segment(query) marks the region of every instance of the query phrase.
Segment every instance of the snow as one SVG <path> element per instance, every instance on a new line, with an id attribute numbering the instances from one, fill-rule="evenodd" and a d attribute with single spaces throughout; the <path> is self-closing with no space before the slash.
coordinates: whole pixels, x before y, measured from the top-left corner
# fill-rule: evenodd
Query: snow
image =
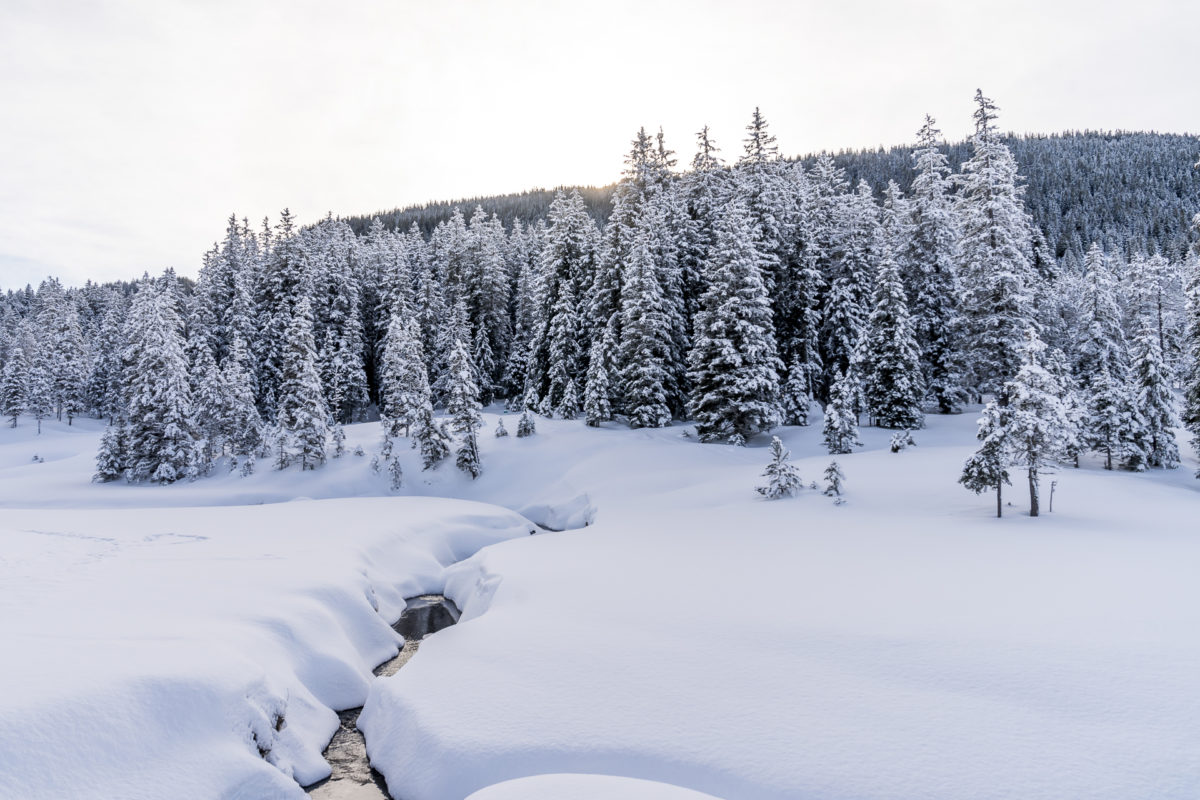
<path id="1" fill-rule="evenodd" d="M 994 519 L 994 497 L 971 495 L 955 482 L 974 445 L 974 413 L 931 418 L 903 453 L 889 453 L 891 431 L 862 427 L 863 448 L 838 458 L 846 477 L 844 506 L 808 488 L 795 498 L 767 501 L 754 492 L 770 455 L 763 435 L 744 448 L 698 444 L 690 427 L 632 430 L 539 418 L 532 438 L 479 436 L 483 473 L 475 482 L 447 463 L 422 473 L 418 453 L 397 442 L 407 482 L 397 498 L 364 458 L 347 455 L 313 471 L 214 477 L 165 487 L 87 484 L 101 427 L 90 419 L 0 430 L 0 797 L 295 797 L 327 771 L 319 753 L 338 722 L 332 710 L 367 703 L 359 724 L 393 795 L 408 800 L 625 797 L 766 800 L 801 797 L 1048 798 L 1186 797 L 1200 795 L 1200 639 L 1195 454 L 1187 448 L 1179 471 L 1103 472 L 1095 458 L 1058 474 L 1053 513 L 1030 519 L 1021 482 L 1006 490 L 1005 519 Z M 464 610 L 460 624 L 431 636 L 397 675 L 374 680 L 370 668 L 396 652 L 399 638 L 389 629 L 408 595 L 443 590 Z M 828 466 L 816 413 L 812 427 L 777 430 L 807 486 Z M 347 450 L 376 447 L 379 425 L 347 426 Z M 532 526 L 504 505 L 549 528 L 588 527 L 529 536 Z M 484 414 L 484 433 L 497 424 L 493 408 Z"/>

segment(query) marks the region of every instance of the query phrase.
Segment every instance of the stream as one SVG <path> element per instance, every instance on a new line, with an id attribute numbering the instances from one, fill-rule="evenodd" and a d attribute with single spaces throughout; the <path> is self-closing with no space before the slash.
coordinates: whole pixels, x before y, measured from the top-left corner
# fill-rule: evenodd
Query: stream
<path id="1" fill-rule="evenodd" d="M 362 706 L 339 712 L 340 725 L 323 754 L 333 770 L 329 777 L 305 789 L 314 800 L 391 800 L 382 775 L 372 768 L 367 756 L 365 739 L 356 726 Z M 398 655 L 376 667 L 373 673 L 379 677 L 387 677 L 398 672 L 416 652 L 423 638 L 456 623 L 461 613 L 453 602 L 441 595 L 421 595 L 406 600 L 406 606 L 399 620 L 391 627 L 406 640 Z"/>

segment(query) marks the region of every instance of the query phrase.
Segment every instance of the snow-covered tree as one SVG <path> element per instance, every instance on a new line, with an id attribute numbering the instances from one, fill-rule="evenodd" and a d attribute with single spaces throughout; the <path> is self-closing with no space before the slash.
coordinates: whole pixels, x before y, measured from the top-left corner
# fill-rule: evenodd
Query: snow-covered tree
<path id="1" fill-rule="evenodd" d="M 115 481 L 126 475 L 127 457 L 125 442 L 127 431 L 123 421 L 108 423 L 102 437 L 96 459 L 96 472 L 93 477 L 93 481 L 100 483 Z"/>
<path id="2" fill-rule="evenodd" d="M 769 480 L 766 486 L 757 487 L 756 491 L 769 499 L 776 499 L 793 496 L 803 487 L 803 483 L 794 465 L 790 463 L 790 452 L 785 448 L 779 437 L 774 436 L 770 447 L 771 459 L 762 475 Z"/>
<path id="3" fill-rule="evenodd" d="M 853 447 L 862 445 L 858 432 L 857 416 L 854 407 L 854 397 L 856 390 L 854 379 L 843 376 L 838 370 L 835 374 L 830 402 L 825 407 L 823 427 L 823 441 L 830 454 L 847 454 L 852 452 Z"/>
<path id="4" fill-rule="evenodd" d="M 431 405 L 431 391 L 420 336 L 419 322 L 413 317 L 405 321 L 399 314 L 394 314 L 388 324 L 380 375 L 381 419 L 386 437 L 408 436 L 413 427 Z"/>
<path id="5" fill-rule="evenodd" d="M 422 457 L 424 470 L 433 468 L 447 457 L 450 452 L 450 437 L 439 423 L 434 419 L 432 407 L 430 406 L 422 410 L 419 417 L 414 426 L 413 431 L 414 446 L 419 448 Z"/>
<path id="6" fill-rule="evenodd" d="M 615 337 L 610 328 L 606 329 L 605 335 L 595 340 L 591 348 L 584 397 L 584 410 L 587 426 L 596 427 L 614 417 L 609 397 L 611 389 L 609 371 L 612 367 L 611 353 L 615 347 Z"/>
<path id="7" fill-rule="evenodd" d="M 1131 467 L 1139 470 L 1148 467 L 1176 468 L 1181 463 L 1174 430 L 1178 424 L 1169 380 L 1160 345 L 1160 337 L 1152 315 L 1144 311 L 1135 346 L 1135 356 L 1133 368 L 1133 386 L 1137 415 L 1132 435 L 1134 451 Z"/>
<path id="8" fill-rule="evenodd" d="M 1087 447 L 1102 454 L 1105 459 L 1105 469 L 1112 470 L 1115 463 L 1119 464 L 1128 460 L 1133 444 L 1133 432 L 1138 419 L 1126 382 L 1114 379 L 1107 364 L 1101 361 L 1088 386 L 1083 438 Z"/>
<path id="9" fill-rule="evenodd" d="M 125 449 L 129 480 L 170 483 L 192 475 L 196 462 L 196 439 L 192 416 L 192 402 L 181 322 L 177 312 L 175 300 L 170 291 L 147 278 L 142 281 L 134 297 L 126 327 L 127 344 L 123 359 L 129 366 L 126 385 L 127 431 Z"/>
<path id="10" fill-rule="evenodd" d="M 500 417 L 496 428 L 494 434 L 496 438 L 501 438 L 508 437 L 509 433 L 504 424 L 504 419 Z"/>
<path id="11" fill-rule="evenodd" d="M 826 482 L 826 486 L 823 493 L 827 496 L 831 496 L 840 498 L 843 492 L 843 486 L 845 482 L 845 476 L 836 460 L 830 462 L 824 473 L 824 478 Z"/>
<path id="12" fill-rule="evenodd" d="M 689 377 L 693 387 L 690 409 L 702 441 L 723 440 L 736 433 L 746 438 L 780 424 L 778 401 L 780 368 L 773 331 L 770 305 L 762 273 L 764 263 L 746 210 L 738 201 L 729 205 L 716 224 L 716 238 L 704 273 L 707 287 L 695 320 L 695 341 L 691 352 Z"/>
<path id="13" fill-rule="evenodd" d="M 622 343 L 621 360 L 623 371 L 624 403 L 631 427 L 664 427 L 671 422 L 671 412 L 667 405 L 667 363 L 669 348 L 669 330 L 663 309 L 662 292 L 656 265 L 651 252 L 649 233 L 640 229 L 633 244 L 630 262 L 625 266 L 627 279 L 622 290 Z"/>
<path id="14" fill-rule="evenodd" d="M 965 318 L 965 351 L 972 369 L 975 392 L 993 392 L 1017 373 L 1021 365 L 1022 342 L 1031 319 L 1032 229 L 1022 201 L 1024 188 L 1019 185 L 1016 160 L 995 130 L 996 106 L 977 90 L 976 131 L 972 141 L 972 156 L 963 164 L 956 207 L 962 230 L 960 245 L 962 298 Z"/>
<path id="15" fill-rule="evenodd" d="M 249 475 L 253 472 L 256 454 L 261 448 L 263 441 L 263 422 L 256 406 L 251 379 L 251 372 L 248 367 L 249 351 L 241 336 L 235 332 L 230 341 L 228 353 L 221 367 L 226 403 L 226 437 L 232 459 L 231 468 L 239 467 L 243 476 Z"/>
<path id="16" fill-rule="evenodd" d="M 307 297 L 303 297 L 297 304 L 287 329 L 277 400 L 278 406 L 279 446 L 281 455 L 277 463 L 285 464 L 299 459 L 302 470 L 314 469 L 326 461 L 329 412 L 316 363 L 311 306 Z"/>
<path id="17" fill-rule="evenodd" d="M 536 434 L 536 423 L 530 408 L 526 407 L 523 411 L 519 419 L 516 437 L 523 438 Z"/>
<path id="18" fill-rule="evenodd" d="M 449 360 L 451 378 L 446 410 L 450 414 L 452 430 L 461 436 L 456 462 L 459 468 L 476 478 L 480 475 L 481 471 L 477 437 L 477 430 L 482 424 L 479 401 L 479 390 L 474 377 L 474 369 L 465 347 L 461 341 L 455 341 Z"/>
<path id="19" fill-rule="evenodd" d="M 937 402 L 939 413 L 956 413 L 966 400 L 961 350 L 962 322 L 958 273 L 959 226 L 950 196 L 949 162 L 942 150 L 941 135 L 932 117 L 926 115 L 912 157 L 916 175 L 913 180 L 907 205 L 909 234 L 903 256 L 909 290 L 909 305 L 928 391 Z"/>
<path id="20" fill-rule="evenodd" d="M 981 443 L 980 447 L 966 462 L 958 483 L 977 494 L 995 489 L 997 517 L 1002 517 L 1002 486 L 1011 484 L 1008 468 L 1008 420 L 1007 399 L 1002 395 L 986 404 L 978 424 L 977 438 Z"/>
<path id="21" fill-rule="evenodd" d="M 896 429 L 914 429 L 925 426 L 921 402 L 925 393 L 918 346 L 914 336 L 899 268 L 891 253 L 885 251 L 875 278 L 873 305 L 865 341 L 865 394 L 868 411 L 877 426 Z"/>
<path id="22" fill-rule="evenodd" d="M 19 340 L 10 349 L 0 377 L 0 414 L 9 419 L 12 427 L 16 428 L 20 415 L 26 411 L 29 382 L 29 363 L 23 346 Z"/>
<path id="23" fill-rule="evenodd" d="M 1071 427 L 1061 396 L 1062 388 L 1055 377 L 1040 364 L 1045 347 L 1033 329 L 1028 328 L 1024 345 L 1023 364 L 1013 379 L 1006 384 L 1005 391 L 1008 402 L 1008 415 L 1005 438 L 1010 464 L 1026 469 L 1030 498 L 1030 516 L 1039 516 L 1039 482 L 1041 473 L 1062 461 Z"/>

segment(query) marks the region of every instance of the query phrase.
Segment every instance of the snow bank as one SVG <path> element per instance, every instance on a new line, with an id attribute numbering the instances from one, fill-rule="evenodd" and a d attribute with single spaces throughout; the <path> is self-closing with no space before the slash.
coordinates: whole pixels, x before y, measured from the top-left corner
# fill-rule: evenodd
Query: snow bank
<path id="1" fill-rule="evenodd" d="M 661 783 L 620 777 L 600 775 L 554 774 L 535 776 L 503 782 L 474 793 L 466 800 L 568 800 L 612 800 L 617 797 L 623 800 L 715 800 L 713 796 Z"/>
<path id="2" fill-rule="evenodd" d="M 996 520 L 992 498 L 972 496 L 955 481 L 974 444 L 974 415 L 932 419 L 909 451 L 889 453 L 887 431 L 863 429 L 866 449 L 838 459 L 847 475 L 847 504 L 840 506 L 811 490 L 792 500 L 765 501 L 752 492 L 767 459 L 765 440 L 752 447 L 700 446 L 679 431 L 589 431 L 577 423 L 539 422 L 540 441 L 529 448 L 538 464 L 563 456 L 562 477 L 586 492 L 601 513 L 586 530 L 521 538 L 489 548 L 448 571 L 447 586 L 471 619 L 430 639 L 403 672 L 374 684 L 360 724 L 394 795 L 409 800 L 460 798 L 502 782 L 545 773 L 595 773 L 645 779 L 737 800 L 781 800 L 799 797 L 1060 799 L 1200 796 L 1200 637 L 1200 583 L 1194 579 L 1200 544 L 1193 521 L 1200 498 L 1193 457 L 1179 471 L 1140 475 L 1104 472 L 1093 463 L 1059 473 L 1053 514 L 1030 520 L 1019 487 L 1007 490 L 1007 518 Z M 818 426 L 781 431 L 805 480 L 818 480 L 830 457 L 820 450 Z"/>
<path id="3" fill-rule="evenodd" d="M 530 523 L 511 512 L 471 502 L 438 499 L 372 498 L 240 507 L 52 511 L 4 510 L 0 524 L 0 687 L 0 798 L 303 797 L 299 787 L 329 774 L 320 752 L 338 725 L 334 709 L 360 705 L 367 696 L 373 666 L 395 654 L 401 641 L 388 625 L 402 613 L 404 597 L 442 589 L 444 567 L 491 543 L 530 534 Z"/>

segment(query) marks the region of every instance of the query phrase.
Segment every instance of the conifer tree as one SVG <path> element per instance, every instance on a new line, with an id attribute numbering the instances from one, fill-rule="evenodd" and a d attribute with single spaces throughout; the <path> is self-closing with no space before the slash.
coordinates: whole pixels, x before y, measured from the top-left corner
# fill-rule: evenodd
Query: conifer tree
<path id="1" fill-rule="evenodd" d="M 23 345 L 18 341 L 10 350 L 0 378 L 0 414 L 9 419 L 12 427 L 17 427 L 19 417 L 26 411 L 29 380 L 29 367 Z"/>
<path id="2" fill-rule="evenodd" d="M 413 428 L 414 446 L 418 447 L 422 457 L 424 469 L 431 469 L 445 459 L 450 453 L 449 435 L 435 419 L 431 405 L 421 410 L 420 415 Z"/>
<path id="3" fill-rule="evenodd" d="M 516 436 L 519 438 L 524 438 L 536 434 L 536 425 L 534 417 L 528 405 L 522 412 L 518 424 Z"/>
<path id="4" fill-rule="evenodd" d="M 1103 367 L 1116 382 L 1124 383 L 1129 375 L 1126 340 L 1123 332 L 1115 279 L 1099 245 L 1093 243 L 1087 254 L 1084 266 L 1080 340 L 1078 346 L 1079 355 L 1074 373 L 1086 382 Z"/>
<path id="5" fill-rule="evenodd" d="M 845 477 L 837 461 L 835 460 L 830 462 L 824 473 L 826 484 L 823 494 L 835 497 L 840 498 L 843 492 L 843 485 L 845 481 Z"/>
<path id="6" fill-rule="evenodd" d="M 883 428 L 912 429 L 924 427 L 924 416 L 921 406 L 924 390 L 918 346 L 913 333 L 898 265 L 890 253 L 885 253 L 876 276 L 873 303 L 865 346 L 865 393 L 868 410 L 875 424 Z"/>
<path id="7" fill-rule="evenodd" d="M 126 475 L 126 466 L 125 438 L 127 433 L 125 423 L 119 421 L 109 423 L 106 427 L 100 443 L 100 447 L 96 459 L 97 470 L 93 477 L 93 482 L 103 483 L 118 480 Z"/>
<path id="8" fill-rule="evenodd" d="M 508 431 L 504 424 L 504 420 L 500 416 L 495 432 L 495 438 L 504 438 L 509 436 Z"/>
<path id="9" fill-rule="evenodd" d="M 1032 327 L 1027 330 L 1022 367 L 1006 386 L 1008 417 L 1005 438 L 1011 465 L 1026 468 L 1030 497 L 1030 516 L 1039 516 L 1039 481 L 1042 473 L 1063 459 L 1071 425 L 1061 398 L 1062 390 L 1057 379 L 1040 364 L 1045 347 Z"/>
<path id="10" fill-rule="evenodd" d="M 449 361 L 451 378 L 446 410 L 451 416 L 452 430 L 462 436 L 456 462 L 458 467 L 476 479 L 481 472 L 476 429 L 482 425 L 478 396 L 479 390 L 474 378 L 474 369 L 466 350 L 461 341 L 455 341 Z"/>
<path id="11" fill-rule="evenodd" d="M 390 437 L 407 436 L 427 407 L 431 409 L 431 392 L 419 332 L 419 324 L 416 319 L 403 320 L 397 313 L 389 322 L 381 368 L 380 385 L 382 404 L 381 417 L 385 434 Z"/>
<path id="12" fill-rule="evenodd" d="M 302 470 L 314 469 L 325 463 L 329 413 L 317 368 L 312 323 L 311 305 L 307 297 L 302 297 L 297 304 L 287 329 L 278 396 L 278 423 L 281 435 L 281 453 L 287 447 L 286 463 L 299 458 Z"/>
<path id="13" fill-rule="evenodd" d="M 622 332 L 621 353 L 624 404 L 632 428 L 663 427 L 671 422 L 671 414 L 667 404 L 667 361 L 669 348 L 667 322 L 663 311 L 662 294 L 656 266 L 652 256 L 647 231 L 639 230 L 631 255 L 631 260 L 626 266 L 627 280 L 622 292 Z"/>
<path id="14" fill-rule="evenodd" d="M 1020 369 L 1023 338 L 1031 319 L 1032 229 L 1022 201 L 1023 187 L 1019 186 L 1016 161 L 995 130 L 996 106 L 977 90 L 976 130 L 970 158 L 963 164 L 957 206 L 962 233 L 960 251 L 965 323 L 965 351 L 972 368 L 974 389 L 979 393 L 995 392 Z"/>
<path id="15" fill-rule="evenodd" d="M 966 400 L 961 350 L 962 322 L 958 273 L 959 225 L 949 193 L 950 188 L 948 159 L 941 149 L 941 131 L 936 128 L 934 119 L 927 115 L 918 136 L 918 145 L 911 156 L 917 173 L 913 180 L 907 220 L 910 233 L 903 259 L 909 290 L 909 305 L 928 390 L 937 403 L 939 413 L 956 413 Z"/>
<path id="16" fill-rule="evenodd" d="M 1180 464 L 1180 458 L 1174 430 L 1177 424 L 1172 393 L 1160 346 L 1160 337 L 1153 317 L 1144 310 L 1137 339 L 1133 375 L 1137 421 L 1133 430 L 1134 457 L 1130 466 L 1138 470 L 1150 467 L 1174 469 Z"/>
<path id="17" fill-rule="evenodd" d="M 803 487 L 803 483 L 794 465 L 790 463 L 790 452 L 784 448 L 783 443 L 776 435 L 772 440 L 770 449 L 771 459 L 763 474 L 768 480 L 767 486 L 757 487 L 756 491 L 769 499 L 776 499 L 793 496 Z"/>
<path id="18" fill-rule="evenodd" d="M 129 479 L 134 482 L 147 481 L 170 483 L 193 475 L 196 462 L 196 440 L 192 417 L 192 400 L 181 323 L 177 313 L 175 299 L 166 285 L 161 287 L 146 278 L 134 296 L 127 325 L 127 345 L 123 359 L 130 365 L 127 382 L 128 434 L 126 438 L 126 461 Z"/>
<path id="19" fill-rule="evenodd" d="M 1133 434 L 1137 416 L 1125 383 L 1114 379 L 1107 363 L 1101 361 L 1089 384 L 1086 410 L 1084 440 L 1088 448 L 1103 454 L 1105 461 L 1104 468 L 1111 471 L 1116 463 L 1120 463 L 1128 459 L 1133 442 Z"/>
<path id="20" fill-rule="evenodd" d="M 841 370 L 844 374 L 850 370 L 851 362 L 865 332 L 870 309 L 871 283 L 879 255 L 879 234 L 878 209 L 874 202 L 870 188 L 865 181 L 860 181 L 857 191 L 838 204 L 836 217 L 837 235 L 824 305 L 823 340 L 822 356 L 827 370 Z"/>
<path id="21" fill-rule="evenodd" d="M 603 422 L 614 418 L 609 397 L 610 389 L 611 348 L 615 347 L 614 335 L 610 325 L 603 336 L 594 341 L 591 349 L 585 389 L 584 410 L 587 426 L 597 427 Z"/>
<path id="22" fill-rule="evenodd" d="M 967 461 L 958 482 L 976 494 L 994 489 L 996 493 L 996 517 L 1002 517 L 1002 486 L 1011 484 L 1008 468 L 1008 426 L 1007 399 L 1002 395 L 986 404 L 978 424 L 977 438 L 981 443 L 980 447 Z"/>
<path id="23" fill-rule="evenodd" d="M 1187 282 L 1187 304 L 1186 347 L 1189 356 L 1190 368 L 1184 379 L 1184 402 L 1181 416 L 1183 423 L 1192 434 L 1191 442 L 1195 450 L 1200 452 L 1200 246 L 1196 256 L 1191 263 L 1191 273 Z M 1200 214 L 1198 214 L 1192 227 L 1200 233 Z M 1200 469 L 1195 476 L 1200 479 Z"/>
<path id="24" fill-rule="evenodd" d="M 227 419 L 226 436 L 233 462 L 230 469 L 240 464 L 241 475 L 246 476 L 252 474 L 255 462 L 255 455 L 263 444 L 263 422 L 255 404 L 250 371 L 247 365 L 249 354 L 248 348 L 239 334 L 235 333 L 230 341 L 229 351 L 221 367 L 225 395 Z"/>
<path id="25" fill-rule="evenodd" d="M 854 396 L 856 392 L 853 378 L 843 376 L 839 371 L 835 371 L 831 398 L 825 409 L 823 428 L 823 441 L 830 454 L 847 454 L 852 452 L 852 447 L 862 445 L 858 435 L 857 415 L 854 410 Z"/>
<path id="26" fill-rule="evenodd" d="M 196 471 L 201 474 L 206 474 L 214 462 L 224 454 L 226 436 L 229 432 L 230 412 L 228 397 L 229 391 L 208 345 L 198 340 L 197 358 L 192 367 L 192 381 L 193 416 L 198 444 Z"/>
<path id="27" fill-rule="evenodd" d="M 770 305 L 762 274 L 764 259 L 758 250 L 748 214 L 742 204 L 735 202 L 728 207 L 716 225 L 716 239 L 706 269 L 707 286 L 695 323 L 695 342 L 690 355 L 691 370 L 689 376 L 693 389 L 690 409 L 702 441 L 718 441 L 737 433 L 746 438 L 778 425 L 781 417 L 778 405 L 780 363 L 776 351 Z"/>

